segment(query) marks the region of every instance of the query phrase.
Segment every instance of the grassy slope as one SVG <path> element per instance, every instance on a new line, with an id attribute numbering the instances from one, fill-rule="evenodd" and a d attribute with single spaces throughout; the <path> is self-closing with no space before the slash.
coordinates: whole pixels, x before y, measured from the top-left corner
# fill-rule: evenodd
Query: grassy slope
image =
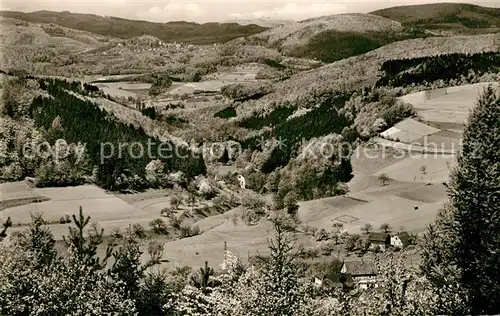
<path id="1" fill-rule="evenodd" d="M 483 28 L 500 27 L 500 8 L 491 8 L 468 4 L 450 3 L 440 3 L 436 4 L 432 4 L 396 7 L 375 11 L 370 14 L 372 14 L 388 18 L 406 24 L 460 24 L 469 28 Z"/>
<path id="2" fill-rule="evenodd" d="M 160 23 L 156 23 L 145 21 L 129 20 L 121 18 L 111 17 L 103 17 L 96 15 L 65 12 L 39 11 L 30 13 L 26 13 L 13 11 L 1 11 L 0 15 L 34 23 L 52 23 L 67 27 L 86 31 L 107 36 L 123 38 L 130 38 L 147 34 L 157 37 L 165 41 L 171 42 L 175 41 L 196 44 L 207 44 L 225 42 L 238 37 L 252 35 L 266 30 L 266 28 L 255 25 L 242 26 L 235 23 L 210 23 L 200 24 L 181 21 L 177 22 Z"/>

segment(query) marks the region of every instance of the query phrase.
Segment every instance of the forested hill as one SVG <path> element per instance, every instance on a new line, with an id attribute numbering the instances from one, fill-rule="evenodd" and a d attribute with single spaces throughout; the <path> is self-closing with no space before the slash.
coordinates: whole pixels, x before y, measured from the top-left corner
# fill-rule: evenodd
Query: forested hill
<path id="1" fill-rule="evenodd" d="M 84 97 L 99 92 L 97 88 L 90 85 L 56 79 L 38 79 L 39 87 L 46 92 L 48 96 L 39 96 L 34 99 L 29 107 L 29 115 L 34 121 L 36 127 L 46 138 L 51 144 L 56 144 L 58 139 L 63 139 L 69 144 L 85 144 L 85 158 L 74 161 L 70 159 L 63 170 L 59 167 L 43 160 L 32 170 L 26 169 L 26 176 L 36 176 L 40 186 L 53 186 L 83 183 L 84 179 L 94 173 L 94 181 L 102 187 L 111 190 L 142 189 L 153 186 L 147 173 L 148 165 L 152 160 L 156 160 L 155 164 L 162 164 L 167 172 L 181 172 L 189 180 L 195 176 L 206 172 L 206 167 L 202 156 L 185 147 L 168 142 L 163 142 L 156 138 L 148 136 L 142 127 L 137 128 L 130 124 L 123 123 L 113 115 Z M 5 109 L 8 117 L 20 117 L 19 107 Z M 132 146 L 132 144 L 140 150 L 134 153 L 131 149 L 118 152 L 113 149 L 121 145 Z M 102 150 L 107 146 L 107 154 Z M 161 145 L 162 151 L 158 150 Z"/>
<path id="2" fill-rule="evenodd" d="M 252 24 L 243 26 L 236 23 L 210 23 L 200 24 L 189 22 L 180 21 L 164 23 L 156 23 L 152 22 L 126 19 L 114 17 L 105 17 L 89 14 L 82 14 L 67 12 L 39 11 L 30 13 L 26 13 L 14 11 L 1 11 L 0 15 L 6 17 L 13 18 L 32 23 L 52 23 L 70 28 L 107 36 L 122 38 L 126 39 L 147 34 L 157 37 L 166 42 L 181 42 L 195 44 L 203 44 L 222 43 L 240 37 L 252 35 L 266 30 L 266 28 Z"/>
<path id="3" fill-rule="evenodd" d="M 386 61 L 381 68 L 384 74 L 382 78 L 377 82 L 377 86 L 404 87 L 414 85 L 424 85 L 441 80 L 444 83 L 454 86 L 449 82 L 461 80 L 466 81 L 468 77 L 469 80 L 487 73 L 495 74 L 500 72 L 500 53 L 496 52 L 485 52 L 487 53 L 469 54 L 449 54 L 436 56 L 411 59 L 399 59 Z"/>
<path id="4" fill-rule="evenodd" d="M 479 6 L 470 4 L 456 3 L 436 3 L 432 4 L 394 7 L 375 11 L 370 14 L 372 14 L 388 18 L 402 23 L 406 25 L 420 25 L 424 24 L 431 25 L 441 24 L 442 26 L 454 24 L 464 26 L 468 28 L 496 28 L 500 27 L 500 8 L 492 8 Z"/>

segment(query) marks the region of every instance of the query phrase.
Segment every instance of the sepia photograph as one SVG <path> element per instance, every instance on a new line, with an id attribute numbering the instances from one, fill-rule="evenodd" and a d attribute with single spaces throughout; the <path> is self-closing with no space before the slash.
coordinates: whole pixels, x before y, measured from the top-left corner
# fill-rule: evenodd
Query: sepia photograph
<path id="1" fill-rule="evenodd" d="M 500 315 L 500 0 L 270 0 L 0 0 L 0 316 L 377 316 Z"/>

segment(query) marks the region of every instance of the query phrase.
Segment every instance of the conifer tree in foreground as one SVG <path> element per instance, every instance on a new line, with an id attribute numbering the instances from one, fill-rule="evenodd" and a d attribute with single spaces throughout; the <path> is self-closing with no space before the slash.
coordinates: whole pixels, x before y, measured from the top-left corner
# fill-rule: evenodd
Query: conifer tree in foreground
<path id="1" fill-rule="evenodd" d="M 471 114 L 463 136 L 463 147 L 458 156 L 458 164 L 452 173 L 448 187 L 449 202 L 438 216 L 437 220 L 429 229 L 424 238 L 422 268 L 424 273 L 439 287 L 444 290 L 454 288 L 457 294 L 463 288 L 468 306 L 471 314 L 500 314 L 500 113 L 500 99 L 493 88 L 489 87 L 484 91 Z M 456 310 L 455 313 L 464 313 L 464 310 Z"/>

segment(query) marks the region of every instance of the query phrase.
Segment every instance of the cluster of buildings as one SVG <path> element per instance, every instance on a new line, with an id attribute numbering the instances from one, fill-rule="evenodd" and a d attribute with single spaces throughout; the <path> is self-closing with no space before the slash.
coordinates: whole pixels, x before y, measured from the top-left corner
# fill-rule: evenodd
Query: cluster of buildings
<path id="1" fill-rule="evenodd" d="M 409 233 L 404 231 L 393 234 L 382 232 L 370 232 L 367 238 L 370 243 L 370 250 L 374 251 L 378 249 L 381 253 L 385 251 L 390 247 L 401 249 L 407 247 L 410 243 L 411 237 Z"/>
<path id="2" fill-rule="evenodd" d="M 337 287 L 341 288 L 343 287 L 365 289 L 377 287 L 379 279 L 377 266 L 373 260 L 361 258 L 362 259 L 356 260 L 344 261 L 340 270 L 340 279 L 335 281 L 326 276 L 316 276 L 315 283 L 318 286 Z M 382 232 L 371 232 L 367 238 L 370 243 L 370 249 L 373 251 L 378 250 L 376 251 L 384 252 L 390 248 L 403 249 L 411 244 L 411 237 L 409 233 L 405 232 L 401 232 L 393 234 Z"/>

